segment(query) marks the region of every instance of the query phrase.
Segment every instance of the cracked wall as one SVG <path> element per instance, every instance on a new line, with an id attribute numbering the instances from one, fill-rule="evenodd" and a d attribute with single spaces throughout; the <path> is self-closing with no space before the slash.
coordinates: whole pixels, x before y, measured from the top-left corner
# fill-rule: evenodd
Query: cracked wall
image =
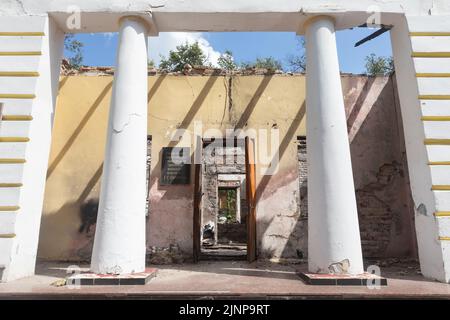
<path id="1" fill-rule="evenodd" d="M 414 226 L 413 202 L 411 196 L 401 115 L 394 78 L 379 78 L 354 79 L 343 83 L 352 160 L 363 252 L 364 257 L 384 257 L 417 256 Z"/>
<path id="2" fill-rule="evenodd" d="M 298 136 L 305 136 L 305 80 L 303 75 L 195 76 L 158 75 L 149 77 L 149 99 L 148 134 L 152 136 L 151 152 L 152 156 L 149 186 L 150 210 L 147 222 L 147 248 L 177 246 L 188 259 L 192 251 L 194 165 L 191 169 L 191 185 L 163 185 L 159 183 L 161 172 L 161 148 L 169 146 L 189 147 L 193 154 L 195 145 L 192 139 L 172 140 L 175 132 L 186 130 L 194 132 L 194 121 L 202 121 L 203 133 L 208 129 L 216 129 L 223 133 L 227 129 L 280 129 L 279 170 L 273 175 L 264 175 L 265 165 L 257 166 L 257 244 L 260 257 L 302 258 L 307 256 L 307 204 L 305 147 L 299 149 Z M 365 256 L 405 256 L 414 254 L 415 246 L 407 167 L 394 83 L 391 78 L 342 75 L 355 182 L 364 252 Z M 47 259 L 86 260 L 90 257 L 90 244 L 92 240 L 92 226 L 89 232 L 78 232 L 82 223 L 80 208 L 92 199 L 97 199 L 99 194 L 112 76 L 69 76 L 61 78 L 47 182 L 39 248 L 39 257 Z M 214 182 L 210 192 L 216 191 Z"/>

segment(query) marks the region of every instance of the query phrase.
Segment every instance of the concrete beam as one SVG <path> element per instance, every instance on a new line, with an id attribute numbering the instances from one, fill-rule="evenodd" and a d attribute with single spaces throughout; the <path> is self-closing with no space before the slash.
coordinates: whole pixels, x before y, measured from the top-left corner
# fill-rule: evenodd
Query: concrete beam
<path id="1" fill-rule="evenodd" d="M 336 22 L 336 29 L 343 29 L 360 25 L 379 11 L 382 24 L 393 24 L 399 15 L 434 15 L 450 13 L 450 4 L 444 0 L 434 0 L 418 1 L 414 0 L 388 1 L 363 0 L 359 1 L 325 0 L 305 0 L 301 1 L 281 0 L 264 1 L 250 0 L 244 2 L 236 0 L 215 0 L 214 2 L 198 0 L 152 0 L 130 1 L 115 0 L 93 1 L 85 0 L 79 1 L 74 5 L 73 0 L 62 0 L 56 1 L 44 0 L 39 2 L 32 0 L 6 0 L 7 4 L 0 9 L 0 15 L 44 15 L 48 13 L 57 20 L 61 29 L 66 32 L 78 33 L 85 32 L 116 32 L 119 28 L 116 21 L 122 16 L 129 15 L 149 16 L 151 13 L 160 32 L 177 31 L 289 31 L 296 32 L 306 19 L 314 15 L 327 14 L 333 17 Z M 80 29 L 71 29 L 66 26 L 66 19 L 77 11 L 82 12 Z"/>

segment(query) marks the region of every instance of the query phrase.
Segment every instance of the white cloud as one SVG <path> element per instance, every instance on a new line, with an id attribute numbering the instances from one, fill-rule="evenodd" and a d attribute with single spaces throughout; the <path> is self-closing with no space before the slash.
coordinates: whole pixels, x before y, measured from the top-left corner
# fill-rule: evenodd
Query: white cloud
<path id="1" fill-rule="evenodd" d="M 115 32 L 105 32 L 107 33 L 102 33 L 102 34 L 106 39 L 110 40 L 118 34 Z"/>
<path id="2" fill-rule="evenodd" d="M 198 42 L 200 47 L 203 51 L 207 58 L 207 59 L 212 65 L 217 66 L 217 62 L 219 57 L 220 57 L 221 53 L 215 50 L 204 36 L 202 33 L 171 32 L 161 32 L 158 37 L 150 37 L 148 42 L 149 58 L 153 60 L 157 66 L 161 61 L 160 54 L 167 57 L 170 50 L 176 49 L 176 46 L 187 42 L 191 44 L 197 42 Z"/>
<path id="3" fill-rule="evenodd" d="M 112 32 L 106 32 L 108 33 L 103 33 L 103 36 L 106 40 L 106 46 L 110 46 L 112 42 L 112 39 L 118 35 L 118 33 Z"/>

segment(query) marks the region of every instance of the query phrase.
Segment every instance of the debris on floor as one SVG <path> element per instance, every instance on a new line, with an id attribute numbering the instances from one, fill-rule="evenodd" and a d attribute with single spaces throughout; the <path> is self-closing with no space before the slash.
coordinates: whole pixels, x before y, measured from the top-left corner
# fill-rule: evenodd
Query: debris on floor
<path id="1" fill-rule="evenodd" d="M 184 261 L 183 253 L 177 244 L 172 244 L 167 248 L 151 247 L 149 250 L 147 259 L 150 264 L 160 265 L 171 264 L 176 264 L 183 263 Z"/>
<path id="2" fill-rule="evenodd" d="M 329 270 L 330 274 L 347 274 L 350 266 L 350 261 L 347 259 L 341 260 L 343 261 L 333 263 L 329 265 Z"/>
<path id="3" fill-rule="evenodd" d="M 274 263 L 282 265 L 292 265 L 306 263 L 307 261 L 303 259 L 289 258 L 285 258 L 273 257 L 275 258 L 270 258 L 268 261 L 272 263 Z"/>
<path id="4" fill-rule="evenodd" d="M 365 265 L 375 265 L 380 267 L 382 274 L 384 269 L 388 269 L 398 275 L 403 276 L 415 274 L 421 275 L 420 269 L 420 265 L 418 260 L 414 258 L 385 258 L 383 259 L 368 259 L 365 261 Z"/>
<path id="5" fill-rule="evenodd" d="M 51 283 L 51 286 L 60 287 L 65 286 L 67 282 L 67 280 L 65 279 L 59 279 Z"/>

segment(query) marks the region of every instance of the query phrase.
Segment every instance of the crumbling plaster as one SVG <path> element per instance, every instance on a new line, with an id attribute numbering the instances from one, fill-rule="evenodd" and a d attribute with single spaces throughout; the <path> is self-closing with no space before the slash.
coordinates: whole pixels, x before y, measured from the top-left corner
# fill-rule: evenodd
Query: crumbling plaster
<path id="1" fill-rule="evenodd" d="M 192 215 L 193 185 L 163 186 L 159 185 L 161 148 L 169 145 L 189 146 L 193 152 L 192 143 L 184 139 L 178 143 L 169 141 L 176 129 L 186 128 L 192 131 L 194 119 L 203 121 L 203 129 L 216 128 L 221 130 L 242 126 L 246 128 L 278 128 L 280 132 L 280 169 L 274 176 L 265 176 L 257 169 L 258 208 L 257 214 L 258 248 L 260 257 L 307 257 L 307 218 L 300 211 L 298 155 L 297 150 L 297 136 L 305 135 L 304 77 L 299 75 L 233 76 L 231 91 L 224 84 L 230 84 L 229 77 L 183 76 L 160 75 L 149 77 L 149 132 L 152 136 L 152 164 L 150 184 L 151 208 L 147 223 L 147 247 L 167 247 L 176 243 L 188 258 L 192 251 Z M 90 199 L 98 199 L 108 106 L 111 87 L 111 76 L 70 76 L 62 77 L 52 145 L 39 250 L 39 256 L 48 259 L 89 259 L 93 231 L 80 233 L 80 206 Z M 372 78 L 343 75 L 342 79 L 347 116 L 351 120 L 353 111 L 357 113 L 358 125 L 351 126 L 356 132 L 351 145 L 356 190 L 363 189 L 378 179 L 377 173 L 383 165 L 397 162 L 404 173 L 387 182 L 388 187 L 375 190 L 375 195 L 392 207 L 392 219 L 387 232 L 389 245 L 386 250 L 377 250 L 374 255 L 401 256 L 413 254 L 413 238 L 410 222 L 412 213 L 408 207 L 408 186 L 406 182 L 401 153 L 397 151 L 402 133 L 396 123 L 393 81 L 387 78 Z M 375 212 L 369 207 L 363 207 L 359 210 L 364 218 Z M 367 229 L 369 233 L 376 231 L 369 222 Z M 233 104 L 229 105 L 229 92 L 231 92 Z M 84 92 L 83 98 L 79 97 L 78 92 Z M 401 228 L 394 227 L 400 222 Z"/>

